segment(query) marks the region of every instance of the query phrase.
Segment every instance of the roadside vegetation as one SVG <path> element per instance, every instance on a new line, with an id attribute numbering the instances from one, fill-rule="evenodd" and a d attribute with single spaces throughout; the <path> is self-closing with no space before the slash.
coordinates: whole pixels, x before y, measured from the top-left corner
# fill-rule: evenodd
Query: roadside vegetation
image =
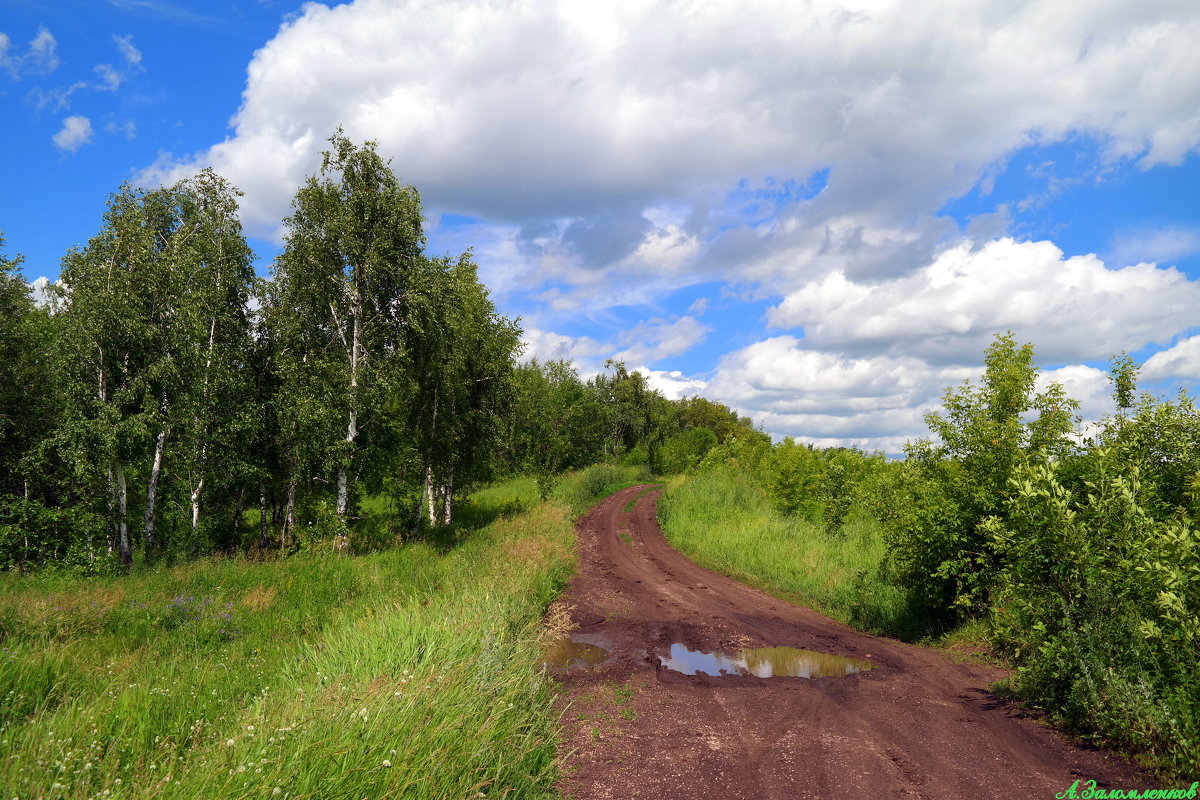
<path id="1" fill-rule="evenodd" d="M 1191 780 L 1200 770 L 1200 540 L 1195 525 L 1200 512 L 1200 412 L 1186 393 L 1168 401 L 1135 391 L 1138 365 L 1124 355 L 1113 359 L 1111 373 L 1116 413 L 1082 436 L 1077 431 L 1076 403 L 1056 384 L 1038 392 L 1033 348 L 1003 334 L 988 348 L 983 379 L 946 390 L 943 412 L 927 416 L 931 437 L 908 444 L 903 462 L 844 449 L 820 450 L 751 433 L 712 449 L 690 474 L 674 482 L 660 506 L 665 533 L 680 549 L 700 562 L 874 632 L 925 642 L 983 638 L 1015 671 L 998 689 L 1019 696 L 1083 738 L 1124 749 L 1167 776 Z"/>
<path id="2" fill-rule="evenodd" d="M 361 557 L 332 554 L 332 541 L 285 559 L 202 559 L 182 566 L 83 581 L 59 574 L 35 576 L 0 575 L 0 696 L 0 784 L 19 797 L 273 797 L 470 797 L 476 794 L 539 798 L 553 793 L 557 723 L 551 686 L 538 670 L 541 614 L 569 577 L 574 559 L 570 512 L 564 505 L 539 503 L 529 481 L 499 486 L 472 498 L 469 507 L 492 522 L 478 530 L 463 530 L 451 546 L 416 543 Z"/>

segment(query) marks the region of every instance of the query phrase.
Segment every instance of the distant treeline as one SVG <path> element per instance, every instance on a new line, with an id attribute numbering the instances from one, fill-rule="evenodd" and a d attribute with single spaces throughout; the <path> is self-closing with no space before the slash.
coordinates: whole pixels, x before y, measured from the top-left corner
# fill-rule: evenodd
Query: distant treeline
<path id="1" fill-rule="evenodd" d="M 697 398 L 670 402 L 618 362 L 588 382 L 564 362 L 518 364 L 521 348 L 518 324 L 497 313 L 469 252 L 456 257 L 427 255 L 418 192 L 401 184 L 372 142 L 358 147 L 338 131 L 317 172 L 297 191 L 270 281 L 257 278 L 238 216 L 238 190 L 208 169 L 171 187 L 150 190 L 124 185 L 110 198 L 99 233 L 64 257 L 60 281 L 45 304 L 35 304 L 16 257 L 0 259 L 0 570 L 53 563 L 93 572 L 134 560 L 185 557 L 255 547 L 294 547 L 303 535 L 348 544 L 366 498 L 390 500 L 395 535 L 451 523 L 454 499 L 482 481 L 518 473 L 536 473 L 548 489 L 551 475 L 606 459 L 645 464 L 655 469 L 682 469 L 739 431 L 761 436 L 727 407 Z"/>

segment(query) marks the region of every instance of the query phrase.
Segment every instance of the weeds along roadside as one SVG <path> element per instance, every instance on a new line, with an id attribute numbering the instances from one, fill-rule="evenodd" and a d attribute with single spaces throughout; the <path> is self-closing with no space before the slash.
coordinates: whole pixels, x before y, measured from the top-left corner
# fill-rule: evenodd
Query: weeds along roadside
<path id="1" fill-rule="evenodd" d="M 298 797 L 463 797 L 505 790 L 510 797 L 540 797 L 553 793 L 556 725 L 551 686 L 538 674 L 540 617 L 573 569 L 571 510 L 562 503 L 536 504 L 532 480 L 491 489 L 475 497 L 476 514 L 503 505 L 507 513 L 445 551 L 419 543 L 368 556 L 339 557 L 305 554 L 276 561 L 209 560 L 120 578 L 94 579 L 0 576 L 0 697 L 0 784 L 18 797 Z"/>
<path id="2" fill-rule="evenodd" d="M 838 535 L 830 536 L 821 522 L 781 513 L 766 492 L 738 464 L 724 464 L 672 479 L 659 503 L 659 516 L 665 536 L 676 548 L 696 562 L 788 600 L 814 608 L 834 618 L 870 632 L 915 639 L 927 632 L 919 620 L 913 618 L 905 590 L 881 577 L 880 567 L 886 552 L 881 524 L 863 509 L 851 507 Z"/>

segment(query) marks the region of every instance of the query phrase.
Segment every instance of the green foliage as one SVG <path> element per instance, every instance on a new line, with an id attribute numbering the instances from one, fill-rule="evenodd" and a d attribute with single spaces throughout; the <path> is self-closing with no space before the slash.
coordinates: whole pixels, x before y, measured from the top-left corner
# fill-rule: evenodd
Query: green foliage
<path id="1" fill-rule="evenodd" d="M 485 790 L 512 797 L 545 797 L 554 791 L 556 718 L 552 683 L 540 674 L 538 633 L 544 608 L 562 588 L 572 561 L 569 516 L 560 506 L 539 506 L 497 522 L 443 553 L 421 543 L 366 557 L 329 557 L 313 553 L 280 560 L 213 559 L 125 576 L 82 580 L 45 573 L 30 577 L 0 574 L 0 696 L 0 783 L 14 795 L 37 796 L 59 782 L 62 796 L 160 797 L 168 775 L 173 794 L 190 799 L 259 796 L 327 796 L 334 785 L 349 796 L 469 797 Z"/>
<path id="2" fill-rule="evenodd" d="M 927 633 L 926 622 L 915 615 L 905 590 L 888 580 L 881 568 L 886 552 L 880 524 L 859 507 L 847 514 L 841 536 L 829 537 L 824 525 L 781 512 L 758 479 L 736 462 L 725 460 L 671 485 L 659 504 L 659 516 L 664 533 L 674 546 L 701 564 L 869 631 L 915 639 Z"/>
<path id="3" fill-rule="evenodd" d="M 694 427 L 675 434 L 665 442 L 660 452 L 660 464 L 663 472 L 670 474 L 683 473 L 695 468 L 718 443 L 718 438 L 711 428 L 704 427 Z"/>
<path id="4" fill-rule="evenodd" d="M 997 582 L 992 621 L 995 643 L 1019 668 L 1013 688 L 1074 728 L 1146 755 L 1158 765 L 1187 776 L 1200 764 L 1200 571 L 1200 537 L 1186 519 L 1156 520 L 1145 502 L 1148 495 L 1137 468 L 1124 467 L 1109 450 L 1092 452 L 1091 473 L 1079 494 L 1062 485 L 1055 465 L 1023 465 L 1015 470 L 1005 520 L 993 518 L 985 524 L 990 546 L 1004 565 Z"/>
<path id="5" fill-rule="evenodd" d="M 560 483 L 556 496 L 577 512 L 581 512 L 609 494 L 636 483 L 649 481 L 653 479 L 644 467 L 632 466 L 619 466 L 608 464 L 598 464 L 568 476 Z"/>
<path id="6" fill-rule="evenodd" d="M 823 511 L 822 489 L 827 465 L 819 452 L 810 446 L 798 444 L 790 437 L 786 437 L 772 452 L 768 482 L 768 490 L 777 507 L 785 514 L 794 515 L 809 521 L 819 520 Z"/>
<path id="7" fill-rule="evenodd" d="M 1051 461 L 1070 454 L 1076 401 L 1067 398 L 1061 385 L 1053 384 L 1043 392 L 1034 393 L 1037 375 L 1032 345 L 1017 345 L 1011 334 L 998 335 L 985 354 L 985 371 L 981 384 L 966 383 L 944 395 L 945 412 L 926 415 L 926 421 L 937 440 L 912 442 L 906 448 L 909 465 L 894 497 L 899 512 L 889 519 L 889 545 L 898 580 L 925 596 L 931 610 L 941 610 L 951 616 L 979 613 L 986 608 L 997 565 L 987 549 L 982 523 L 991 516 L 1002 514 L 1012 468 L 1027 460 Z"/>

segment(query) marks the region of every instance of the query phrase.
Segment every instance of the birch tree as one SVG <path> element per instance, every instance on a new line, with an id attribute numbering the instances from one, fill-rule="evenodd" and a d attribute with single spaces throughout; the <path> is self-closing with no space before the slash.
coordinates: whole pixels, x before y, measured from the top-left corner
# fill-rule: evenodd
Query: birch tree
<path id="1" fill-rule="evenodd" d="M 251 344 L 248 302 L 253 278 L 252 253 L 245 240 L 237 214 L 239 191 L 209 169 L 177 186 L 183 243 L 173 270 L 179 290 L 177 322 L 172 331 L 184 380 L 179 387 L 176 420 L 180 429 L 178 458 L 187 484 L 191 538 L 195 544 L 201 540 L 202 501 L 214 478 L 224 485 L 234 520 L 241 514 L 229 487 L 240 478 L 247 480 L 250 468 L 243 444 L 251 439 L 255 420 L 249 405 L 253 398 L 253 382 L 248 370 Z"/>
<path id="2" fill-rule="evenodd" d="M 63 316 L 65 370 L 69 401 L 66 430 L 80 465 L 93 464 L 109 487 L 106 513 L 110 528 L 110 544 L 124 565 L 132 562 L 129 522 L 129 468 L 147 450 L 148 416 L 157 413 L 160 397 L 147 391 L 158 344 L 150 333 L 154 306 L 146 300 L 160 282 L 154 280 L 152 265 L 156 236 L 147 209 L 148 193 L 126 184 L 109 199 L 101 230 L 84 248 L 68 251 L 61 272 L 67 295 Z M 85 482 L 94 475 L 81 474 Z"/>
<path id="3" fill-rule="evenodd" d="M 294 197 L 292 214 L 287 220 L 286 246 L 275 265 L 277 304 L 272 317 L 282 332 L 284 393 L 324 418 L 326 410 L 339 419 L 336 429 L 327 431 L 326 459 L 335 487 L 335 512 L 341 521 L 347 517 L 352 484 L 365 466 L 360 434 L 378 421 L 382 393 L 399 366 L 413 272 L 418 267 L 424 242 L 417 190 L 401 184 L 371 141 L 358 148 L 339 131 L 329 139 L 332 149 L 324 153 L 320 173 L 309 178 Z M 318 387 L 310 379 L 315 373 L 327 376 L 327 382 Z M 330 393 L 322 399 L 315 396 L 324 389 Z"/>
<path id="4" fill-rule="evenodd" d="M 519 330 L 513 322 L 498 314 L 477 276 L 477 268 L 469 252 L 455 259 L 443 258 L 429 260 L 421 283 L 420 302 L 413 304 L 414 329 L 420 332 L 408 342 L 416 393 L 411 424 L 416 432 L 424 470 L 422 498 L 423 512 L 431 526 L 451 524 L 454 493 L 487 476 L 494 465 L 510 397 L 513 362 L 519 346 Z"/>

